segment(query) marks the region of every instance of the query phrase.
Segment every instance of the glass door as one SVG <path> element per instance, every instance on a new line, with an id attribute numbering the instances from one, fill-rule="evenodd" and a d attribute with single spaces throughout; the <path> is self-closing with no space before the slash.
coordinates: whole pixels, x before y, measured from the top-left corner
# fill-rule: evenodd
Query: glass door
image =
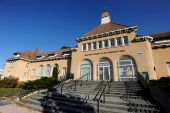
<path id="1" fill-rule="evenodd" d="M 111 79 L 110 74 L 110 66 L 100 66 L 99 69 L 99 75 L 98 73 L 99 76 L 99 80 L 104 81 L 102 80 L 107 81 Z"/>

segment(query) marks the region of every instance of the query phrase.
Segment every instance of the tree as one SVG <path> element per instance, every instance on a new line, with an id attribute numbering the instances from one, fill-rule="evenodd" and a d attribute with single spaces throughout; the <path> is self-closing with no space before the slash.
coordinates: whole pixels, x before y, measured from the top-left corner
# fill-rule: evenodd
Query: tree
<path id="1" fill-rule="evenodd" d="M 58 64 L 54 64 L 56 65 L 54 66 L 52 76 L 57 79 L 58 79 L 58 75 L 60 71 L 59 70 L 59 65 Z"/>

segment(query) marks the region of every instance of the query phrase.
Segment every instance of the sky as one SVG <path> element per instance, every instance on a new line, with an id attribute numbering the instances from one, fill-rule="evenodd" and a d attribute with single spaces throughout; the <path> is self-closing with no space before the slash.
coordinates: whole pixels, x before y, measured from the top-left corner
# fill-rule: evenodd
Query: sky
<path id="1" fill-rule="evenodd" d="M 6 59 L 10 58 L 14 52 L 20 51 L 31 50 L 35 51 L 35 48 L 39 48 L 41 52 L 50 51 L 59 49 L 63 46 L 75 47 L 77 43 L 76 42 L 76 38 L 77 38 L 94 28 L 100 24 L 100 17 L 105 8 L 109 11 L 111 16 L 112 22 L 120 23 L 131 26 L 135 25 L 138 26 L 138 34 L 150 34 L 170 31 L 170 0 L 0 0 L 0 42 L 1 40 L 0 49 L 0 69 L 3 69 L 5 64 Z"/>

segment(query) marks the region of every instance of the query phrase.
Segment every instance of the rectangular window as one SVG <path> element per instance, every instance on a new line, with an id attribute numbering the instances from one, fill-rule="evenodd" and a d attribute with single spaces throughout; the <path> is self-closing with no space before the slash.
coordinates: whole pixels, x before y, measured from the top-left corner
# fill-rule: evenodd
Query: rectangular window
<path id="1" fill-rule="evenodd" d="M 112 39 L 110 41 L 110 46 L 113 47 L 115 46 L 115 41 L 116 40 Z"/>
<path id="2" fill-rule="evenodd" d="M 170 78 L 170 63 L 167 63 L 168 73 Z"/>
<path id="3" fill-rule="evenodd" d="M 118 37 L 117 40 L 117 46 L 121 46 L 122 44 L 122 42 L 121 37 Z"/>
<path id="4" fill-rule="evenodd" d="M 123 37 L 124 45 L 128 45 L 129 41 L 128 43 L 128 37 L 126 36 Z"/>
<path id="5" fill-rule="evenodd" d="M 98 41 L 98 48 L 102 48 L 102 41 Z"/>
<path id="6" fill-rule="evenodd" d="M 67 68 L 63 68 L 63 77 L 66 78 L 67 70 Z"/>
<path id="7" fill-rule="evenodd" d="M 34 76 L 35 70 L 36 69 L 32 69 L 31 77 L 32 76 Z"/>
<path id="8" fill-rule="evenodd" d="M 91 43 L 89 43 L 87 44 L 88 50 L 91 50 Z"/>
<path id="9" fill-rule="evenodd" d="M 107 48 L 108 46 L 108 40 L 104 40 L 104 48 Z"/>
<path id="10" fill-rule="evenodd" d="M 83 51 L 86 51 L 86 44 L 83 44 Z"/>
<path id="11" fill-rule="evenodd" d="M 14 63 L 12 61 L 10 64 L 10 68 L 14 68 Z"/>
<path id="12" fill-rule="evenodd" d="M 96 42 L 93 42 L 93 49 L 96 49 Z"/>

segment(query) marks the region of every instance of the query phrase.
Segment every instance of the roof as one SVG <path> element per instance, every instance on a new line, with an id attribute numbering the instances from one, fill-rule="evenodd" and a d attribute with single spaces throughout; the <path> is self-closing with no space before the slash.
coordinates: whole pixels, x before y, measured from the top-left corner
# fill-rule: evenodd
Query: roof
<path id="1" fill-rule="evenodd" d="M 20 57 L 26 59 L 31 60 L 35 59 L 36 55 L 36 53 L 30 50 L 28 51 L 20 52 Z"/>
<path id="2" fill-rule="evenodd" d="M 21 59 L 31 61 L 36 61 L 37 59 L 37 56 L 43 56 L 43 58 L 37 60 L 44 60 L 44 59 L 47 60 L 52 58 L 53 59 L 61 58 L 65 58 L 65 54 L 64 56 L 65 52 L 66 54 L 71 52 L 73 50 L 70 48 L 66 49 L 64 49 L 53 51 L 39 53 L 38 54 L 35 50 L 35 52 L 28 50 L 30 51 L 18 52 L 16 53 L 21 56 L 15 57 L 17 56 L 15 56 L 7 60 L 8 61 L 16 60 Z M 54 54 L 54 57 L 50 57 L 49 59 L 49 54 Z"/>
<path id="3" fill-rule="evenodd" d="M 170 38 L 170 32 L 162 32 L 160 33 L 150 34 L 149 36 L 153 37 L 155 39 L 161 39 L 166 38 Z"/>
<path id="4" fill-rule="evenodd" d="M 89 32 L 82 36 L 83 37 L 85 37 L 93 35 L 107 32 L 116 30 L 124 28 L 131 27 L 129 26 L 116 23 L 114 23 L 110 22 L 110 23 L 100 25 L 93 29 Z"/>

